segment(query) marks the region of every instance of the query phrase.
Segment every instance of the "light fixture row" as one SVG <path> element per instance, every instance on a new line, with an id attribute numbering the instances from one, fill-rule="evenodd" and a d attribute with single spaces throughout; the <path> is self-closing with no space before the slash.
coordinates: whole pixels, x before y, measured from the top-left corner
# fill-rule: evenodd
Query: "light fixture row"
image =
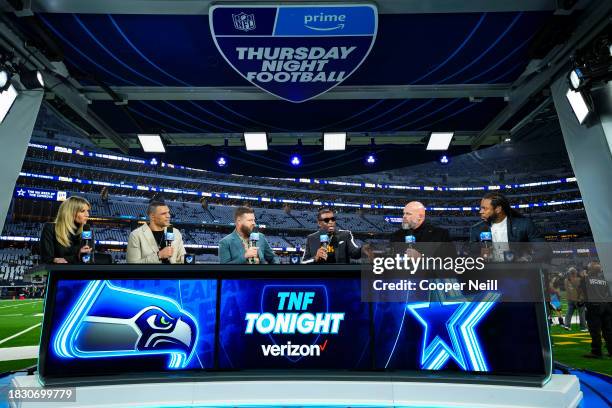
<path id="1" fill-rule="evenodd" d="M 247 151 L 268 151 L 268 134 L 264 132 L 244 132 L 244 142 Z M 346 150 L 347 135 L 346 132 L 325 132 L 323 135 L 323 145 L 324 151 L 342 151 Z M 165 153 L 165 148 L 163 142 L 159 134 L 139 134 L 138 139 L 144 151 L 148 153 Z M 426 150 L 448 150 L 454 136 L 454 132 L 432 132 L 429 139 Z"/>

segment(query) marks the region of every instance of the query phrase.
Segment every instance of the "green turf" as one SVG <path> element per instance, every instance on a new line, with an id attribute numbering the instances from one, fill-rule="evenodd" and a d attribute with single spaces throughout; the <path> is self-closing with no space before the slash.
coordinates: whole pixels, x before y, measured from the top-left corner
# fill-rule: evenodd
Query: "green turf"
<path id="1" fill-rule="evenodd" d="M 37 302 L 33 303 L 30 301 L 4 301 L 0 303 L 0 341 L 42 322 L 42 316 L 36 316 L 42 313 L 43 302 Z M 0 348 L 37 345 L 40 340 L 41 325 L 17 337 L 0 344 Z"/>
<path id="2" fill-rule="evenodd" d="M 0 373 L 5 373 L 5 372 L 21 370 L 25 369 L 37 364 L 37 359 L 23 359 L 25 360 L 1 361 L 0 362 Z"/>
<path id="3" fill-rule="evenodd" d="M 553 359 L 565 365 L 575 368 L 580 368 L 598 372 L 612 376 L 612 358 L 606 357 L 606 351 L 604 345 L 604 357 L 601 359 L 590 359 L 582 356 L 591 351 L 590 344 L 591 339 L 589 333 L 580 332 L 577 324 L 572 326 L 572 331 L 567 331 L 558 326 L 551 327 L 551 335 L 553 347 Z M 574 343 L 572 344 L 558 344 L 560 343 Z"/>
<path id="4" fill-rule="evenodd" d="M 42 316 L 37 316 L 37 314 L 41 313 L 41 305 L 35 308 L 30 305 L 25 305 L 21 307 L 6 309 L 0 309 L 0 341 L 42 322 Z M 6 347 L 4 342 L 0 347 Z M 26 332 L 25 335 L 31 332 Z"/>

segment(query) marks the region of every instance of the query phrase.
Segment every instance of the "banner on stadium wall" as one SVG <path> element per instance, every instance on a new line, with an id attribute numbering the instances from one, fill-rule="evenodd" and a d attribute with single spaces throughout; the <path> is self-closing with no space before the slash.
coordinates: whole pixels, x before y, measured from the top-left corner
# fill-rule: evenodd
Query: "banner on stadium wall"
<path id="1" fill-rule="evenodd" d="M 14 191 L 14 198 L 38 199 L 56 201 L 64 201 L 67 199 L 68 195 L 67 191 L 49 190 L 39 189 L 24 187 L 16 187 Z"/>
<path id="2" fill-rule="evenodd" d="M 377 30 L 377 7 L 371 4 L 329 5 L 258 5 L 254 4 L 240 5 L 211 5 L 209 20 L 212 37 L 220 53 L 232 68 L 248 81 L 261 89 L 282 99 L 296 103 L 304 102 L 323 94 L 344 81 L 360 66 L 368 55 L 375 41 Z"/>
<path id="3" fill-rule="evenodd" d="M 385 222 L 392 224 L 401 224 L 402 222 L 402 217 L 395 217 L 385 216 L 384 218 Z"/>

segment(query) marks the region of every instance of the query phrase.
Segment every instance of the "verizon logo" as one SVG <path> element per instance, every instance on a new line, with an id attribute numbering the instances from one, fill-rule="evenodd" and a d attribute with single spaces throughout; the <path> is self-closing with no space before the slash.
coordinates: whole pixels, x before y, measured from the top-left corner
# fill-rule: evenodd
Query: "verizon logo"
<path id="1" fill-rule="evenodd" d="M 320 356 L 322 350 L 323 352 L 327 346 L 327 339 L 322 345 L 314 344 L 316 345 L 297 345 L 290 342 L 280 345 L 261 345 L 262 352 L 265 357 L 272 356 L 276 357 L 278 356 L 285 357 L 283 356 L 295 357 Z"/>

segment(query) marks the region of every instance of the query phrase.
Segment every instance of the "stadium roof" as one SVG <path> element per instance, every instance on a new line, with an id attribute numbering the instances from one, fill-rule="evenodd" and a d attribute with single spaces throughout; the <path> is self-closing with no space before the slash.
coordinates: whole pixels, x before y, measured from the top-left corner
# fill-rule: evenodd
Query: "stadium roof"
<path id="1" fill-rule="evenodd" d="M 168 156 L 180 155 L 183 162 L 197 160 L 210 153 L 210 148 L 200 150 L 192 146 L 217 145 L 240 146 L 243 131 L 268 131 L 272 145 L 294 146 L 299 138 L 304 146 L 318 145 L 308 151 L 311 174 L 316 175 L 317 163 L 336 157 L 322 151 L 320 139 L 323 131 L 348 131 L 348 147 L 376 145 L 410 145 L 389 154 L 385 167 L 405 166 L 407 154 L 414 163 L 436 159 L 430 154 L 423 154 L 429 131 L 456 131 L 451 155 L 500 142 L 552 103 L 545 91 L 552 78 L 568 68 L 569 57 L 576 48 L 586 44 L 606 26 L 612 3 L 596 1 L 518 0 L 505 3 L 482 0 L 444 1 L 378 0 L 378 32 L 371 52 L 355 72 L 337 87 L 305 103 L 286 102 L 257 88 L 238 74 L 223 58 L 212 39 L 208 15 L 211 1 L 33 0 L 29 9 L 21 1 L 2 2 L 5 13 L 0 24 L 0 44 L 34 67 L 45 70 L 47 102 L 84 131 L 100 146 L 122 149 L 137 148 L 136 133 L 161 133 L 169 145 Z M 288 168 L 283 158 L 232 151 L 245 172 L 261 174 L 299 172 Z M 332 166 L 324 166 L 328 173 L 364 172 L 357 163 L 349 170 L 342 160 Z M 247 167 L 257 159 L 257 169 Z M 291 148 L 279 149 L 287 155 Z"/>

